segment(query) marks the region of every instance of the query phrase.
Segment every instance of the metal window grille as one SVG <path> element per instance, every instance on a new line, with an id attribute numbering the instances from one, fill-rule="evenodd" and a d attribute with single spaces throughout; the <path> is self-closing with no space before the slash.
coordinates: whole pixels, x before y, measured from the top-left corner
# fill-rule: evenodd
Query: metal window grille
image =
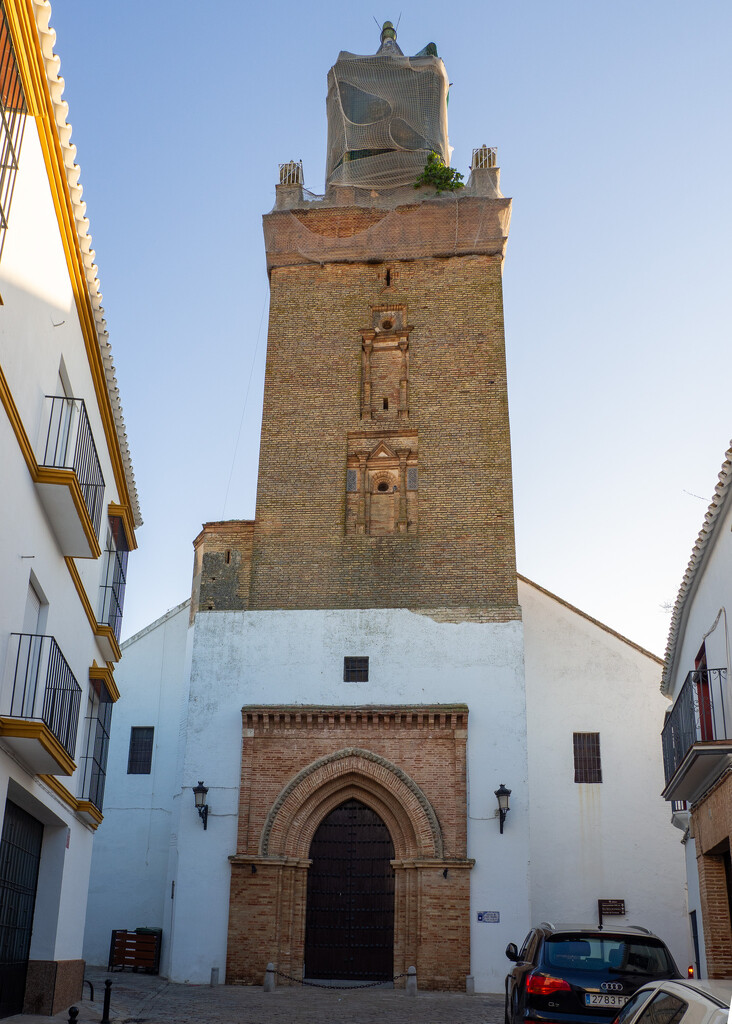
<path id="1" fill-rule="evenodd" d="M 84 758 L 82 790 L 83 798 L 92 802 L 99 811 L 103 810 L 103 803 L 110 732 L 113 702 L 106 688 L 102 683 L 100 690 L 99 699 L 92 714 L 88 720 L 87 751 Z"/>
<path id="2" fill-rule="evenodd" d="M 358 488 L 358 474 L 356 469 L 347 469 L 346 488 L 347 492 L 356 492 Z"/>
<path id="3" fill-rule="evenodd" d="M 418 471 L 416 467 L 409 467 L 407 470 L 407 490 L 412 491 L 416 491 L 418 488 Z"/>
<path id="4" fill-rule="evenodd" d="M 127 774 L 150 774 L 152 761 L 154 731 L 154 727 L 131 727 Z"/>
<path id="5" fill-rule="evenodd" d="M 349 682 L 363 682 L 368 681 L 369 657 L 344 657 L 344 681 Z"/>
<path id="6" fill-rule="evenodd" d="M 19 157 L 26 117 L 27 109 L 6 15 L 4 4 L 0 3 L 0 255 L 3 248 L 14 186 L 17 173 Z"/>
<path id="7" fill-rule="evenodd" d="M 104 575 L 100 588 L 101 596 L 101 605 L 100 622 L 110 626 L 113 630 L 115 637 L 119 640 L 121 628 L 126 580 L 126 575 L 128 556 L 128 545 L 121 518 L 110 516 L 107 540 L 106 561 Z"/>
<path id="8" fill-rule="evenodd" d="M 602 776 L 600 750 L 600 733 L 573 733 L 574 759 L 574 783 L 602 783 Z"/>
<path id="9" fill-rule="evenodd" d="M 47 466 L 73 469 L 77 477 L 85 504 L 95 531 L 98 535 L 101 522 L 105 484 L 84 401 L 63 396 L 46 396 L 48 424 L 42 465 Z"/>

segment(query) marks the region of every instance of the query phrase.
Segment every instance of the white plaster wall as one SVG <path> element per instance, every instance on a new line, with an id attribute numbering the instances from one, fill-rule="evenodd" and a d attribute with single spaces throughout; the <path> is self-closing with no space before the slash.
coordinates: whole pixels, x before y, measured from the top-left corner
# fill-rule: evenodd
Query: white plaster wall
<path id="1" fill-rule="evenodd" d="M 380 704 L 467 703 L 470 709 L 468 752 L 469 813 L 468 855 L 477 858 L 472 880 L 473 921 L 478 910 L 499 910 L 500 924 L 472 926 L 472 971 L 479 991 L 501 991 L 505 969 L 503 950 L 508 941 L 528 928 L 528 804 L 521 624 L 440 623 L 406 610 L 380 610 L 199 612 L 194 629 L 189 713 L 182 771 L 177 846 L 178 869 L 170 976 L 173 980 L 205 983 L 213 966 L 224 976 L 228 915 L 229 873 L 228 856 L 235 852 L 241 741 L 241 708 L 244 704 L 317 703 L 340 705 Z M 516 791 L 504 836 L 499 835 L 494 791 L 502 781 Z M 345 655 L 369 656 L 369 683 L 343 683 L 342 678 Z M 200 778 L 209 786 L 210 818 L 206 834 L 194 810 L 191 789 Z"/>
<path id="2" fill-rule="evenodd" d="M 665 939 L 681 969 L 691 962 L 681 833 L 671 825 L 670 805 L 659 797 L 664 785 L 660 735 L 668 702 L 659 692 L 660 663 L 538 588 L 520 580 L 519 595 L 524 617 L 530 793 L 531 859 L 531 907 L 533 920 L 597 922 L 597 898 L 625 898 L 627 916 L 614 921 L 646 926 Z M 573 737 L 574 732 L 600 732 L 602 784 L 574 784 Z"/>
<path id="3" fill-rule="evenodd" d="M 76 396 L 85 400 L 106 484 L 105 503 L 118 498 L 63 248 L 35 123 L 28 117 L 0 268 L 0 288 L 3 304 L 0 320 L 0 363 L 27 435 L 39 461 L 43 452 L 39 449 L 44 395 L 57 393 L 59 367 L 63 359 Z M 0 407 L 0 474 L 6 511 L 0 538 L 0 711 L 5 711 L 12 679 L 8 673 L 7 656 L 10 633 L 21 631 L 29 579 L 32 570 L 48 604 L 43 633 L 54 636 L 82 690 L 76 750 L 77 765 L 83 754 L 90 665 L 104 661 L 36 491 L 4 407 Z M 46 959 L 80 958 L 93 832 L 47 787 L 0 742 L 0 817 L 8 795 L 45 824 L 31 957 Z M 96 607 L 102 559 L 76 563 L 85 582 L 92 605 Z M 60 780 L 73 795 L 80 795 L 82 772 L 80 767 L 72 777 Z"/>
<path id="4" fill-rule="evenodd" d="M 114 675 L 121 695 L 113 711 L 105 793 L 104 820 L 97 831 L 92 861 L 83 955 L 92 964 L 107 965 L 112 929 L 164 926 L 163 957 L 167 957 L 170 936 L 168 920 L 170 891 L 167 880 L 172 831 L 173 800 L 178 788 L 176 769 L 181 710 L 187 702 L 188 678 L 186 663 L 186 644 L 189 610 L 186 601 L 122 645 L 124 655 Z M 130 729 L 134 726 L 152 726 L 155 730 L 151 774 L 127 775 Z"/>

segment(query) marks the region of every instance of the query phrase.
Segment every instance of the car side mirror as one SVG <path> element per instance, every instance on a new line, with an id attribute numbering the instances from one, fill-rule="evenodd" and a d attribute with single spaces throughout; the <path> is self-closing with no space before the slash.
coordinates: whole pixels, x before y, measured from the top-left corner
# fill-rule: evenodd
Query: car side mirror
<path id="1" fill-rule="evenodd" d="M 505 953 L 506 957 L 510 960 L 514 962 L 518 962 L 519 958 L 517 946 L 513 943 L 509 943 L 506 948 Z"/>

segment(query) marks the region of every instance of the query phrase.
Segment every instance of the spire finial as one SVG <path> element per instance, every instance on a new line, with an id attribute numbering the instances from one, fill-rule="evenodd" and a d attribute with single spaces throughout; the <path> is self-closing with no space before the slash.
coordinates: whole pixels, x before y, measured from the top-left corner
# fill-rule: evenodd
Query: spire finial
<path id="1" fill-rule="evenodd" d="M 396 42 L 397 34 L 392 22 L 388 21 L 385 21 L 382 28 L 380 40 L 382 45 L 387 38 Z"/>

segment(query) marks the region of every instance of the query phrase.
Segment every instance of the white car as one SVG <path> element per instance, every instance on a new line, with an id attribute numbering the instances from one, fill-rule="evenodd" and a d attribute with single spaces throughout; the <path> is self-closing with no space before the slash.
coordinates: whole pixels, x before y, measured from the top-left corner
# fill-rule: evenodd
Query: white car
<path id="1" fill-rule="evenodd" d="M 614 1020 L 613 1024 L 682 1024 L 727 1024 L 728 1020 L 732 1023 L 730 1005 L 732 998 L 732 980 L 679 980 L 660 980 L 646 984 L 637 990 Z"/>

